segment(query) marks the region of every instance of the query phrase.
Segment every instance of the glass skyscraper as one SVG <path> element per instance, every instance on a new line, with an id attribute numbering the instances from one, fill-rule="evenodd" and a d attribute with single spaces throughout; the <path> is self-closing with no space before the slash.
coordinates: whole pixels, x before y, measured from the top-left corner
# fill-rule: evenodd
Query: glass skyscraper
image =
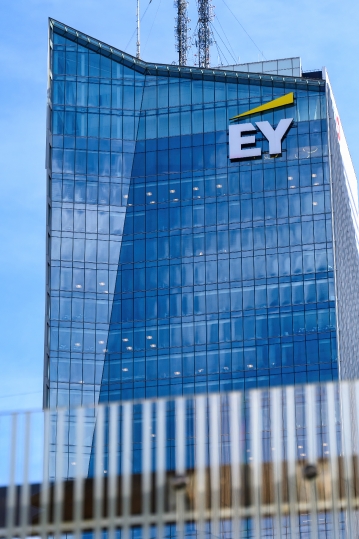
<path id="1" fill-rule="evenodd" d="M 210 392 L 330 380 L 357 375 L 355 348 L 358 344 L 359 273 L 356 181 L 327 75 L 321 72 L 302 74 L 299 59 L 277 60 L 274 71 L 252 73 L 250 67 L 241 72 L 238 68 L 204 69 L 145 63 L 51 19 L 50 34 L 47 146 L 48 214 L 47 295 L 44 394 L 44 406 L 69 406 L 115 400 Z M 229 126 L 254 125 L 252 135 L 260 156 L 230 160 Z M 273 131 L 284 119 L 294 119 L 281 140 L 281 153 L 271 154 L 268 139 L 255 124 L 268 121 Z M 232 120 L 236 116 L 293 93 L 293 102 Z"/>

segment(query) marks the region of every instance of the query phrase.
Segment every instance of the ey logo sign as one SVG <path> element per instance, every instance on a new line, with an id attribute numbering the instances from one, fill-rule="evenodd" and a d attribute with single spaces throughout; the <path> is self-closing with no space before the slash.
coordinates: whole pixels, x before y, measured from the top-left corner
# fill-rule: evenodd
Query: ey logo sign
<path id="1" fill-rule="evenodd" d="M 252 123 L 246 123 L 244 124 L 229 125 L 229 156 L 230 160 L 261 156 L 261 149 L 255 147 L 255 135 L 246 135 L 257 131 Z M 277 155 L 282 153 L 282 141 L 293 121 L 293 118 L 281 119 L 275 130 L 268 121 L 256 122 L 257 127 L 269 142 L 269 151 L 270 155 Z M 231 121 L 240 119 L 253 114 L 270 110 L 294 103 L 294 94 L 292 92 L 281 97 L 243 113 L 230 119 Z"/>

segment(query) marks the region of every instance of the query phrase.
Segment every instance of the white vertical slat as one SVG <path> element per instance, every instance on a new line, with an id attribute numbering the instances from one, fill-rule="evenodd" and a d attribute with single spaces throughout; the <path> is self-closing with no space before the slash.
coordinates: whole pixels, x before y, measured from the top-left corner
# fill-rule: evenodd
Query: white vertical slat
<path id="1" fill-rule="evenodd" d="M 186 406 L 186 402 L 185 398 L 181 397 L 176 400 L 175 422 L 176 434 L 176 473 L 179 475 L 183 475 L 186 470 L 186 453 L 185 438 L 186 434 L 185 430 L 186 426 L 185 423 L 186 419 L 185 414 Z"/>
<path id="2" fill-rule="evenodd" d="M 108 502 L 109 530 L 108 529 L 109 539 L 115 539 L 116 535 L 115 524 L 115 519 L 117 512 L 118 480 L 118 444 L 119 422 L 119 404 L 115 402 L 110 404 L 108 408 L 109 412 L 109 435 L 108 458 L 108 468 L 107 472 L 108 482 Z M 131 497 L 131 475 L 128 487 L 127 483 L 124 489 L 123 496 L 126 496 L 126 488 L 129 488 L 130 494 Z M 132 415 L 130 419 L 129 435 L 131 437 L 129 441 L 131 444 L 132 438 L 131 432 L 132 420 Z M 132 405 L 128 404 L 131 413 L 132 409 Z M 131 460 L 130 462 L 130 475 L 131 473 Z M 127 417 L 125 413 L 125 421 L 127 421 Z M 126 474 L 128 470 L 126 466 Z M 122 442 L 124 439 L 122 436 Z"/>
<path id="3" fill-rule="evenodd" d="M 316 422 L 317 416 L 315 395 L 316 387 L 314 384 L 308 384 L 305 389 L 305 400 L 306 422 L 307 448 L 307 462 L 312 465 L 317 465 L 317 450 L 316 445 L 317 427 Z M 317 539 L 318 535 L 317 497 L 316 492 L 316 479 L 310 481 L 311 503 L 310 521 L 311 537 L 313 539 Z"/>
<path id="4" fill-rule="evenodd" d="M 55 517 L 54 521 L 55 525 L 55 535 L 56 539 L 60 539 L 61 533 L 61 528 L 63 513 L 64 476 L 64 451 L 65 429 L 65 409 L 60 409 L 57 414 L 56 429 L 56 460 L 55 483 L 54 487 L 55 491 L 54 496 L 55 503 L 54 504 L 54 513 Z"/>
<path id="5" fill-rule="evenodd" d="M 276 537 L 282 537 L 282 514 L 281 510 L 282 504 L 282 461 L 283 457 L 282 450 L 283 437 L 282 432 L 282 405 L 281 401 L 282 391 L 280 388 L 275 388 L 271 390 L 270 405 L 271 403 L 271 452 L 273 467 L 273 474 L 276 515 L 274 519 Z"/>
<path id="6" fill-rule="evenodd" d="M 156 539 L 163 539 L 164 535 L 164 529 L 163 520 L 165 508 L 165 494 L 166 472 L 166 401 L 163 399 L 157 401 L 156 408 L 156 486 L 156 503 L 157 525 Z"/>
<path id="7" fill-rule="evenodd" d="M 20 511 L 20 515 L 21 537 L 24 539 L 28 534 L 29 524 L 28 526 L 28 521 L 30 505 L 29 503 L 30 499 L 29 474 L 30 445 L 31 425 L 31 413 L 26 411 L 25 416 L 25 426 L 24 449 L 24 458 L 23 475 L 21 488 Z"/>
<path id="8" fill-rule="evenodd" d="M 335 391 L 338 386 L 331 383 L 327 385 L 326 398 L 328 421 L 329 449 L 330 474 L 331 478 L 332 504 L 333 539 L 339 539 L 339 526 L 338 503 L 339 482 L 338 467 L 338 451 L 337 444 L 336 421 L 337 416 L 335 402 L 336 404 L 336 396 Z"/>
<path id="9" fill-rule="evenodd" d="M 240 393 L 232 392 L 229 396 L 229 414 L 230 436 L 230 461 L 231 469 L 232 509 L 232 536 L 236 538 L 240 537 L 240 517 L 241 513 L 240 506 L 240 471 L 241 461 L 240 457 L 241 445 L 240 431 L 241 419 L 241 399 L 242 397 Z"/>
<path id="10" fill-rule="evenodd" d="M 213 536 L 218 537 L 220 536 L 220 462 L 221 438 L 221 427 L 220 404 L 220 396 L 217 394 L 213 394 L 209 396 L 210 431 L 209 436 L 210 472 L 211 496 L 211 532 Z"/>
<path id="11" fill-rule="evenodd" d="M 122 405 L 123 417 L 122 442 L 123 453 L 122 456 L 122 508 L 123 522 L 122 539 L 130 539 L 130 525 L 129 520 L 131 512 L 131 485 L 132 463 L 133 452 L 132 439 L 133 406 L 131 402 L 129 402 L 127 402 Z"/>
<path id="12" fill-rule="evenodd" d="M 186 470 L 186 400 L 182 397 L 178 397 L 175 402 L 175 469 L 177 477 L 184 477 Z M 176 493 L 176 526 L 178 539 L 184 539 L 185 529 L 184 519 L 185 507 L 185 493 L 183 489 L 179 489 Z"/>
<path id="13" fill-rule="evenodd" d="M 9 482 L 7 490 L 6 507 L 6 516 L 7 538 L 12 539 L 13 537 L 13 530 L 15 523 L 15 512 L 16 490 L 15 480 L 16 476 L 17 443 L 17 432 L 18 414 L 13 414 L 12 418 L 11 431 L 11 447 L 10 470 Z"/>
<path id="14" fill-rule="evenodd" d="M 95 438 L 95 452 L 94 456 L 95 462 L 95 466 L 93 484 L 93 513 L 95 525 L 95 539 L 101 539 L 101 530 L 100 521 L 103 515 L 103 505 L 104 483 L 104 420 L 104 405 L 100 404 L 96 409 Z"/>
<path id="15" fill-rule="evenodd" d="M 297 502 L 296 473 L 297 448 L 296 433 L 295 401 L 295 391 L 294 387 L 286 387 L 286 416 L 287 438 L 287 455 L 288 477 L 289 514 L 290 534 L 290 539 L 294 539 L 297 535 L 296 531 L 298 519 L 296 508 Z"/>
<path id="16" fill-rule="evenodd" d="M 204 539 L 205 535 L 205 519 L 206 497 L 206 428 L 207 424 L 206 409 L 206 396 L 201 395 L 196 398 L 195 408 L 196 434 L 196 501 L 198 512 L 198 521 L 197 519 L 198 535 L 199 539 Z"/>
<path id="17" fill-rule="evenodd" d="M 348 527 L 347 532 L 349 537 L 354 536 L 354 529 L 352 499 L 354 493 L 354 489 L 352 457 L 353 453 L 352 444 L 352 424 L 350 400 L 350 396 L 349 392 L 350 388 L 348 382 L 341 382 L 340 387 L 340 395 L 342 406 L 342 419 L 343 423 L 342 428 L 343 450 L 345 486 L 345 493 L 347 500 L 347 509 L 346 511 L 347 515 L 346 522 Z"/>
<path id="18" fill-rule="evenodd" d="M 44 429 L 43 460 L 43 476 L 40 497 L 40 517 L 41 533 L 42 539 L 47 539 L 48 534 L 49 510 L 49 487 L 50 445 L 50 412 L 48 409 L 43 411 L 44 415 L 43 421 Z"/>
<path id="19" fill-rule="evenodd" d="M 262 392 L 258 390 L 251 391 L 250 400 L 250 425 L 249 429 L 251 442 L 250 455 L 250 461 L 252 473 L 252 496 L 253 518 L 254 523 L 253 527 L 256 539 L 261 537 L 261 492 L 262 470 L 262 415 L 261 404 Z"/>
<path id="20" fill-rule="evenodd" d="M 76 454 L 75 479 L 74 490 L 74 534 L 76 539 L 80 539 L 81 537 L 82 514 L 84 489 L 84 449 L 83 445 L 84 437 L 84 407 L 78 407 L 75 412 Z"/>
<path id="21" fill-rule="evenodd" d="M 151 449 L 152 427 L 152 419 L 151 415 L 152 403 L 151 401 L 144 401 L 142 404 L 142 506 L 143 528 L 143 539 L 149 539 L 150 531 L 149 524 L 151 496 Z"/>
<path id="22" fill-rule="evenodd" d="M 354 408 L 355 419 L 353 422 L 355 426 L 356 437 L 354 450 L 355 452 L 355 461 L 357 474 L 359 470 L 359 380 L 356 380 L 353 384 L 353 390 L 355 397 L 355 402 L 353 406 Z M 358 537 L 359 534 L 359 529 L 358 531 L 359 521 L 358 523 L 359 517 L 356 520 L 356 527 L 355 532 Z M 357 475 L 356 479 L 356 484 L 355 486 L 357 490 L 359 486 L 358 481 L 359 477 Z"/>

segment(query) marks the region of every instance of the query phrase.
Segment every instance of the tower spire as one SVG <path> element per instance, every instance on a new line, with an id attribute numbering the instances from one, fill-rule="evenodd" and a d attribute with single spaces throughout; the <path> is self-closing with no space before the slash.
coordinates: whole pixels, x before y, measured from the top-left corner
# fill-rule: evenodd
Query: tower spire
<path id="1" fill-rule="evenodd" d="M 214 15 L 213 10 L 213 6 L 210 0 L 198 0 L 198 63 L 199 67 L 209 68 L 210 64 L 210 46 L 213 42 L 212 37 L 212 33 L 210 28 L 210 24 L 213 19 Z"/>
<path id="2" fill-rule="evenodd" d="M 188 32 L 189 31 L 188 24 L 191 21 L 188 17 L 188 9 L 187 11 L 188 1 L 186 0 L 175 0 L 174 4 L 177 10 L 175 30 L 176 44 L 176 49 L 178 53 L 178 64 L 183 66 L 187 64 L 187 59 L 189 47 L 189 43 Z"/>
<path id="3" fill-rule="evenodd" d="M 140 59 L 140 0 L 137 0 L 137 9 L 136 13 L 137 21 L 137 33 L 136 52 L 136 58 L 139 59 Z"/>

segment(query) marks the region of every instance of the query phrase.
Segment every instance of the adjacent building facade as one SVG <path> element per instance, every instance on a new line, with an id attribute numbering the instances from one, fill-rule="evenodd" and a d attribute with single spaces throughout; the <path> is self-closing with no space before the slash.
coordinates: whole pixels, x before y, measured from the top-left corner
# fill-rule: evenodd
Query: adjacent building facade
<path id="1" fill-rule="evenodd" d="M 72 406 L 84 403 L 220 391 L 354 377 L 357 373 L 355 351 L 358 345 L 359 264 L 358 251 L 358 210 L 356 180 L 327 75 L 321 72 L 302 74 L 299 59 L 280 60 L 257 68 L 272 72 L 251 73 L 251 68 L 203 69 L 145 63 L 52 20 L 50 30 L 47 159 L 48 204 L 47 299 L 44 392 L 44 406 Z M 233 151 L 258 149 L 257 155 L 230 159 L 230 126 L 242 126 L 232 131 L 241 134 L 231 141 Z M 279 138 L 280 121 L 287 120 L 288 130 Z M 271 102 L 266 110 L 252 111 Z"/>

